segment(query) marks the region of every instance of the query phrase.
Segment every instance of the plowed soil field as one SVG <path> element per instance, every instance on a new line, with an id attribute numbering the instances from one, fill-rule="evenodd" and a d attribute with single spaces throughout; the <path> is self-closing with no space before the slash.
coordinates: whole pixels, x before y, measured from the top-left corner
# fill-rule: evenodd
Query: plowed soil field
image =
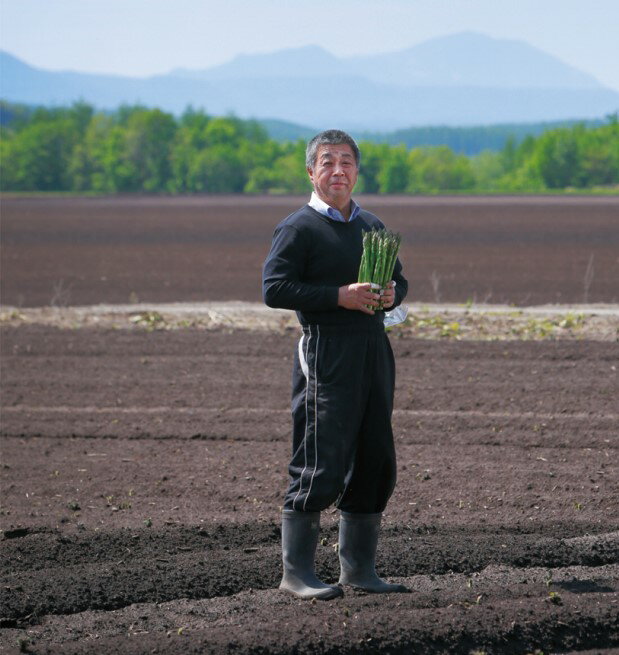
<path id="1" fill-rule="evenodd" d="M 410 585 L 412 594 L 376 597 L 348 591 L 343 599 L 312 605 L 275 592 L 280 570 L 278 515 L 285 486 L 290 421 L 287 407 L 291 359 L 297 335 L 254 331 L 60 329 L 32 325 L 3 329 L 2 554 L 2 645 L 8 653 L 21 640 L 36 653 L 412 652 L 427 653 L 492 653 L 559 652 L 619 647 L 619 501 L 617 451 L 618 345 L 604 342 L 447 342 L 415 339 L 403 333 L 392 337 L 399 369 L 394 425 L 399 459 L 399 483 L 387 511 L 378 564 L 381 573 Z M 323 514 L 324 541 L 319 550 L 319 571 L 329 581 L 337 578 L 336 514 Z"/>
<path id="2" fill-rule="evenodd" d="M 588 338 L 482 341 L 447 338 L 420 339 L 410 327 L 391 331 L 398 372 L 394 418 L 399 481 L 385 515 L 377 566 L 380 574 L 408 585 L 410 594 L 374 596 L 346 589 L 344 597 L 330 602 L 305 603 L 275 590 L 281 573 L 279 519 L 290 447 L 290 373 L 298 332 L 291 328 L 253 330 L 175 325 L 167 330 L 144 322 L 121 328 L 40 324 L 13 319 L 1 327 L 2 385 L 0 551 L 0 651 L 8 653 L 460 653 L 513 654 L 536 653 L 619 653 L 619 343 Z M 47 218 L 35 198 L 3 201 L 3 303 L 28 306 L 55 304 L 126 303 L 132 291 L 145 302 L 207 299 L 258 300 L 260 283 L 255 280 L 273 225 L 297 199 L 276 199 L 262 221 L 243 225 L 229 198 L 228 230 L 204 227 L 203 199 L 182 201 L 177 223 L 157 216 L 160 200 L 54 200 Z M 469 247 L 454 221 L 438 236 L 406 254 L 421 294 L 424 282 L 413 263 L 439 272 L 439 288 L 425 280 L 427 294 L 464 303 L 463 293 L 484 292 L 483 275 L 491 275 L 492 300 L 524 303 L 568 301 L 616 302 L 617 253 L 611 199 L 594 199 L 577 210 L 566 200 L 537 200 L 421 199 L 439 218 L 445 207 L 472 217 L 482 203 L 501 216 L 512 216 L 513 235 L 542 228 L 527 213 L 553 215 L 569 236 L 549 234 L 543 250 L 507 247 L 505 235 L 478 245 L 467 274 L 448 278 L 449 258 Z M 328 581 L 337 580 L 337 512 L 323 512 L 317 571 Z M 104 202 L 134 204 L 141 210 L 90 222 Z M 386 199 L 376 213 L 396 218 L 404 200 Z M 556 272 L 541 261 L 560 262 L 559 249 L 571 254 Z M 222 278 L 211 260 L 231 262 Z M 594 274 L 586 289 L 582 280 L 591 260 Z M 529 267 L 508 253 L 530 253 Z"/>
<path id="3" fill-rule="evenodd" d="M 308 200 L 300 197 L 257 197 L 220 196 L 200 197 L 30 198 L 2 197 L 2 276 L 0 288 L 3 305 L 31 307 L 38 306 L 90 305 L 100 303 L 261 300 L 260 272 L 276 224 Z M 524 306 L 552 303 L 619 303 L 619 197 L 397 197 L 359 196 L 358 202 L 404 236 L 401 257 L 410 285 L 412 302 L 478 302 Z"/>

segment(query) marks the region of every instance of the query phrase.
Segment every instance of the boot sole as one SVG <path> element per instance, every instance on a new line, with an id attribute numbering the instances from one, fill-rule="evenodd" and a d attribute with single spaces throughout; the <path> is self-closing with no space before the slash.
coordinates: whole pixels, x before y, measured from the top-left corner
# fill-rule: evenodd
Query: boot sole
<path id="1" fill-rule="evenodd" d="M 344 591 L 338 587 L 332 587 L 327 590 L 319 590 L 316 594 L 304 595 L 304 594 L 293 590 L 289 588 L 280 586 L 278 589 L 283 592 L 302 600 L 324 600 L 324 601 L 336 599 L 344 596 Z"/>
<path id="2" fill-rule="evenodd" d="M 378 589 L 369 587 L 365 587 L 352 583 L 344 582 L 340 582 L 337 584 L 348 586 L 356 590 L 374 594 L 395 593 L 411 593 L 411 590 L 409 588 L 399 585 L 395 588 L 391 589 Z"/>

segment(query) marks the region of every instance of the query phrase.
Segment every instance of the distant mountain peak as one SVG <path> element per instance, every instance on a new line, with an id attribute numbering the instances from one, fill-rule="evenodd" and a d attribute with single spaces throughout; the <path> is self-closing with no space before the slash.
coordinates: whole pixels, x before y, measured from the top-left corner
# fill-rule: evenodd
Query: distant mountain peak
<path id="1" fill-rule="evenodd" d="M 553 56 L 521 40 L 497 38 L 473 31 L 465 31 L 429 39 L 402 51 L 352 58 L 350 62 L 357 72 L 364 70 L 367 77 L 378 82 L 410 86 L 421 85 L 456 87 L 463 86 L 494 88 L 521 88 L 602 89 L 602 85 L 591 75 L 572 67 Z"/>
<path id="2" fill-rule="evenodd" d="M 10 67 L 25 68 L 32 69 L 33 67 L 25 62 L 19 58 L 4 50 L 0 49 L 0 72 L 4 73 L 5 67 Z"/>
<path id="3" fill-rule="evenodd" d="M 182 70 L 182 76 L 196 79 L 209 80 L 260 78 L 282 78 L 303 76 L 308 77 L 319 77 L 325 74 L 325 67 L 331 73 L 346 73 L 345 63 L 319 45 L 306 45 L 298 47 L 290 48 L 266 53 L 248 54 L 244 53 L 237 55 L 231 60 L 223 64 L 211 68 L 200 70 Z"/>
<path id="4" fill-rule="evenodd" d="M 339 125 L 345 129 L 377 131 L 424 125 L 472 125 L 596 118 L 618 111 L 619 93 L 603 86 L 587 74 L 522 41 L 495 38 L 476 32 L 462 32 L 431 39 L 399 52 L 340 58 L 317 45 L 304 45 L 268 53 L 240 55 L 225 63 L 206 70 L 177 70 L 168 74 L 145 78 L 48 71 L 30 66 L 7 52 L 0 57 L 2 75 L 0 95 L 7 101 L 49 105 L 70 104 L 80 98 L 102 109 L 113 109 L 122 104 L 138 103 L 180 113 L 189 105 L 216 114 L 234 113 L 243 118 L 271 118 L 316 127 Z M 313 93 L 317 102 L 308 102 L 308 93 Z"/>

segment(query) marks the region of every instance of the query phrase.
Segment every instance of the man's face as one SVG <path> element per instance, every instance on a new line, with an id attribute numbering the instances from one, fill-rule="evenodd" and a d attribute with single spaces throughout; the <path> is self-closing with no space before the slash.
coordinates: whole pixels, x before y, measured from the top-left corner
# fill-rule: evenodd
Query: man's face
<path id="1" fill-rule="evenodd" d="M 316 161 L 313 171 L 308 169 L 310 179 L 319 198 L 334 208 L 340 209 L 349 205 L 352 192 L 358 178 L 358 170 L 353 152 L 349 144 L 340 144 L 336 145 L 322 145 L 318 146 Z"/>

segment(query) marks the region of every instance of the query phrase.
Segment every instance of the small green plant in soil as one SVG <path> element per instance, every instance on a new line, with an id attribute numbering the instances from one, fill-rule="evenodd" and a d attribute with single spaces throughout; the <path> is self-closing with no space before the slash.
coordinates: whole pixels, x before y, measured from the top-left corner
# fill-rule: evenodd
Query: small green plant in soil
<path id="1" fill-rule="evenodd" d="M 166 324 L 162 315 L 156 311 L 145 311 L 131 316 L 130 321 L 134 324 L 145 327 L 151 330 L 164 328 Z"/>
<path id="2" fill-rule="evenodd" d="M 555 605 L 562 605 L 563 603 L 562 599 L 559 593 L 558 592 L 550 591 L 548 597 L 547 601 Z"/>

